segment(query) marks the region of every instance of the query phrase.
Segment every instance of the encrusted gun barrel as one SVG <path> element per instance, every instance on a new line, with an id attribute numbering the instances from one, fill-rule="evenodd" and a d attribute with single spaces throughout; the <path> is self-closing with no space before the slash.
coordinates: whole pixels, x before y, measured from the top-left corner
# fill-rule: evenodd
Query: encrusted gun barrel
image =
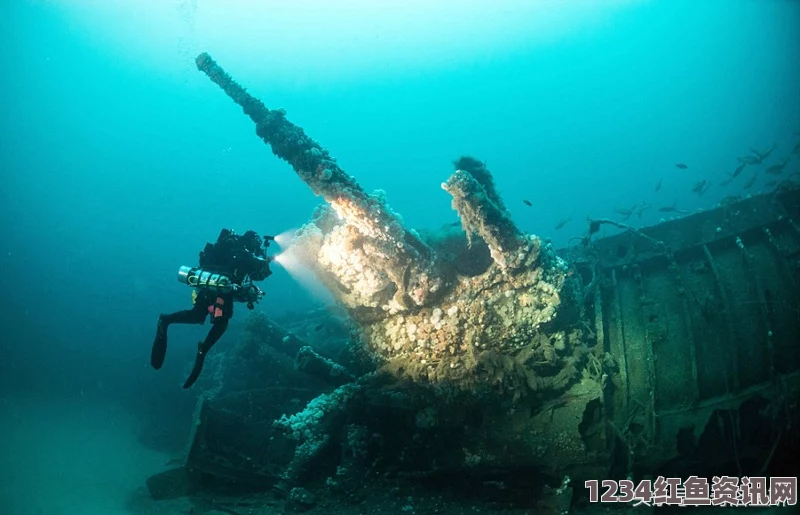
<path id="1" fill-rule="evenodd" d="M 457 210 L 465 230 L 468 234 L 473 233 L 478 234 L 488 245 L 492 258 L 503 271 L 514 270 L 526 263 L 531 248 L 526 246 L 526 238 L 518 229 L 502 206 L 497 203 L 473 174 L 463 170 L 457 170 L 441 187 L 453 196 L 453 208 Z"/>
<path id="2" fill-rule="evenodd" d="M 374 284 L 379 291 L 373 291 L 382 309 L 411 307 L 429 305 L 441 294 L 444 280 L 440 276 L 434 252 L 414 233 L 405 229 L 398 216 L 390 210 L 381 196 L 367 194 L 352 176 L 345 173 L 322 146 L 304 133 L 303 129 L 288 121 L 283 110 L 271 110 L 234 81 L 206 52 L 196 58 L 197 67 L 226 92 L 256 124 L 256 134 L 272 148 L 274 154 L 289 163 L 304 182 L 310 186 L 314 193 L 323 197 L 346 223 L 338 235 L 343 243 L 348 243 L 351 247 L 368 248 L 371 252 L 371 259 L 362 265 L 371 269 L 364 272 L 377 278 Z M 340 286 L 348 290 L 347 277 L 338 277 Z M 330 271 L 333 275 L 349 272 L 348 267 Z"/>

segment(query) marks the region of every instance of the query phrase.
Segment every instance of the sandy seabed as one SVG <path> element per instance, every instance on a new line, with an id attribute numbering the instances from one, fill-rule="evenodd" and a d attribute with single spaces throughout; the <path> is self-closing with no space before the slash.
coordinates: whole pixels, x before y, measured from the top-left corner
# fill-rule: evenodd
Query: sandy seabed
<path id="1" fill-rule="evenodd" d="M 149 475 L 163 470 L 170 456 L 144 447 L 137 441 L 136 432 L 138 428 L 135 415 L 108 403 L 97 404 L 84 399 L 53 401 L 31 399 L 21 400 L 0 398 L 0 504 L 0 513 L 7 515 L 129 515 L 133 504 L 146 495 L 145 480 Z"/>

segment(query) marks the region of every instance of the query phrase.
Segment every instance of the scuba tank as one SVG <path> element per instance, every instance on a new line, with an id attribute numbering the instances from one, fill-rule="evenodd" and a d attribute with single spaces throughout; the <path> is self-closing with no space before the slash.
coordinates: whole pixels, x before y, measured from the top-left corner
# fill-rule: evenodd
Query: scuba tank
<path id="1" fill-rule="evenodd" d="M 244 285 L 240 286 L 231 282 L 230 278 L 219 273 L 207 271 L 199 267 L 180 266 L 178 273 L 178 281 L 195 288 L 209 291 L 221 294 L 230 293 L 234 293 L 236 300 L 247 303 L 248 309 L 254 309 L 254 303 L 258 303 L 263 297 L 263 291 L 261 290 L 248 279 Z"/>
<path id="2" fill-rule="evenodd" d="M 232 282 L 227 276 L 221 274 L 208 271 L 198 267 L 180 266 L 178 273 L 178 281 L 195 288 L 202 289 L 218 293 L 229 293 L 237 290 L 238 286 Z"/>

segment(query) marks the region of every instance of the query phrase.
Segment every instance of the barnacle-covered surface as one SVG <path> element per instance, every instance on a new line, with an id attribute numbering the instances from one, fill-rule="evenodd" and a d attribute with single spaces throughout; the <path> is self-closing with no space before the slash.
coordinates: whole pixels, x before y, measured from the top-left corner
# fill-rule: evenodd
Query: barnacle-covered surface
<path id="1" fill-rule="evenodd" d="M 536 250 L 535 246 L 526 245 L 526 238 L 517 228 L 506 211 L 492 198 L 497 196 L 488 193 L 479 180 L 469 172 L 464 170 L 457 170 L 446 183 L 442 183 L 442 188 L 453 196 L 452 206 L 458 213 L 468 237 L 475 233 L 487 243 L 493 260 L 502 270 L 515 270 L 521 267 L 532 264 L 528 253 Z M 483 167 L 481 177 L 491 177 L 488 171 Z"/>
<path id="2" fill-rule="evenodd" d="M 440 260 L 440 271 L 447 278 L 443 295 L 433 305 L 413 308 L 398 301 L 392 280 L 375 265 L 382 257 L 369 238 L 352 223 L 354 213 L 338 216 L 326 207 L 319 208 L 313 219 L 300 230 L 293 251 L 312 267 L 359 324 L 361 343 L 383 361 L 387 369 L 420 381 L 474 387 L 487 384 L 510 386 L 518 394 L 527 391 L 564 387 L 568 379 L 560 372 L 574 373 L 574 362 L 579 353 L 581 333 L 567 324 L 559 328 L 554 324 L 563 295 L 570 293 L 567 263 L 556 256 L 551 246 L 536 237 L 519 233 L 506 215 L 491 201 L 477 181 L 472 180 L 473 194 L 463 204 L 472 207 L 459 209 L 465 228 L 474 232 L 475 261 L 480 261 L 486 235 L 493 243 L 488 244 L 492 261 L 480 274 L 464 274 L 454 262 Z M 425 243 L 435 250 L 452 242 L 453 236 L 440 241 L 434 236 Z M 421 296 L 428 284 L 407 284 L 411 296 Z M 461 262 L 470 260 L 468 244 Z M 488 209 L 494 216 L 480 216 Z M 460 198 L 460 190 L 453 188 L 454 195 Z M 456 176 L 470 175 L 458 170 Z"/>
<path id="3" fill-rule="evenodd" d="M 363 342 L 387 360 L 387 367 L 425 381 L 470 384 L 507 384 L 508 380 L 516 387 L 538 390 L 545 388 L 545 378 L 560 372 L 579 344 L 578 333 L 568 333 L 563 330 L 545 330 L 556 317 L 566 274 L 560 270 L 550 270 L 550 275 L 535 260 L 516 275 L 506 275 L 499 266 L 493 266 L 485 273 L 475 277 L 459 276 L 444 298 L 434 307 L 403 313 L 390 314 L 378 322 L 363 325 Z M 531 238 L 526 242 L 531 249 L 540 247 L 538 240 Z"/>
<path id="4" fill-rule="evenodd" d="M 377 238 L 362 230 L 358 212 L 354 210 L 342 209 L 343 202 L 329 206 L 320 206 L 314 214 L 312 221 L 304 225 L 298 232 L 296 241 L 290 252 L 316 271 L 318 276 L 357 320 L 373 319 L 386 313 L 406 311 L 422 303 L 444 287 L 440 269 L 435 275 L 426 269 L 428 262 L 409 262 L 400 276 L 385 265 L 396 260 L 392 255 L 393 249 L 384 245 L 386 239 L 381 236 Z M 386 212 L 396 216 L 380 195 L 373 195 L 369 198 L 380 198 Z"/>

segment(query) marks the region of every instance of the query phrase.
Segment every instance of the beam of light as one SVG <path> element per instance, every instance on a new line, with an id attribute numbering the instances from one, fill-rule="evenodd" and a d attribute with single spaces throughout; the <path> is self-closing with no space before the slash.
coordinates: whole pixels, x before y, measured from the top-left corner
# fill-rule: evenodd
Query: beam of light
<path id="1" fill-rule="evenodd" d="M 282 248 L 286 248 L 290 246 L 294 241 L 296 237 L 297 228 L 292 228 L 281 233 L 275 236 L 275 242 Z"/>
<path id="2" fill-rule="evenodd" d="M 279 265 L 302 287 L 315 299 L 326 304 L 331 304 L 335 300 L 331 294 L 319 280 L 313 270 L 303 264 L 300 255 L 300 248 L 290 245 L 273 257 L 273 261 Z M 278 237 L 275 238 L 277 243 Z"/>

